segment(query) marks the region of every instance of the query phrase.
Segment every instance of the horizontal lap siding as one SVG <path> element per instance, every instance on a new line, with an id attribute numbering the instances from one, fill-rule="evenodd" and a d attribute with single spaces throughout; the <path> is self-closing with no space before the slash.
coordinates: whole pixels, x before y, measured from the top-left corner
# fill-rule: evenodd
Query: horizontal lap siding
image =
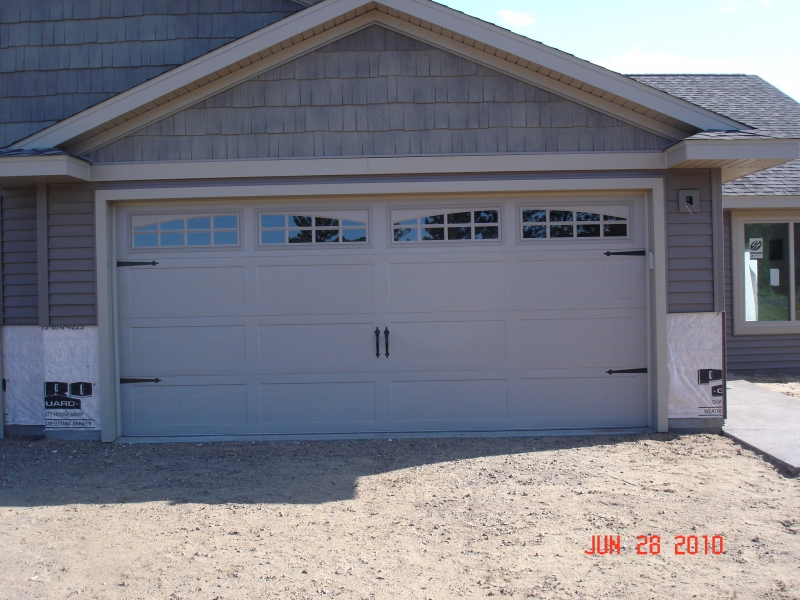
<path id="1" fill-rule="evenodd" d="M 94 199 L 92 191 L 72 186 L 51 186 L 49 191 L 48 212 L 49 301 L 50 323 L 55 326 L 74 325 L 92 325 L 97 323 L 96 298 L 94 219 Z"/>
<path id="2" fill-rule="evenodd" d="M 666 205 L 668 290 L 668 309 L 669 313 L 704 312 L 714 311 L 713 229 L 711 203 L 712 173 L 708 170 L 683 170 L 670 173 L 665 177 Z M 678 189 L 700 189 L 700 210 L 692 214 L 680 212 L 678 204 Z"/>
<path id="3" fill-rule="evenodd" d="M 754 372 L 785 371 L 800 371 L 800 334 L 784 335 L 759 335 L 733 336 L 732 247 L 731 212 L 726 212 L 724 216 L 725 296 L 726 317 L 727 355 L 728 369 L 734 371 Z"/>
<path id="4" fill-rule="evenodd" d="M 93 163 L 175 160 L 198 160 L 289 157 L 605 151 L 659 151 L 671 142 L 662 137 L 503 74 L 379 26 L 372 26 L 264 73 L 88 154 Z"/>
<path id="5" fill-rule="evenodd" d="M 38 310 L 36 200 L 36 194 L 33 189 L 20 192 L 2 192 L 2 283 L 3 305 L 2 324 L 7 325 L 38 325 Z"/>

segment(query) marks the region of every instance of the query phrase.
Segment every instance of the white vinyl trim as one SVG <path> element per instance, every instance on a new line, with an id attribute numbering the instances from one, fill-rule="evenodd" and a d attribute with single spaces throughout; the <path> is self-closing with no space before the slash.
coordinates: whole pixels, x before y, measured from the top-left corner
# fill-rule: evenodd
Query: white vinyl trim
<path id="1" fill-rule="evenodd" d="M 794 229 L 791 224 L 800 222 L 800 210 L 790 211 L 780 211 L 776 210 L 758 211 L 734 211 L 731 215 L 731 248 L 733 328 L 733 332 L 736 336 L 759 335 L 775 335 L 796 334 L 800 333 L 800 318 L 793 321 L 777 321 L 771 322 L 763 321 L 751 322 L 745 321 L 744 304 L 745 295 L 743 278 L 744 268 L 744 224 L 756 222 L 769 223 L 789 223 L 790 247 L 800 242 L 793 237 Z M 789 268 L 790 314 L 795 303 L 794 273 Z M 786 253 L 793 254 L 793 248 L 789 248 Z"/>
<path id="2" fill-rule="evenodd" d="M 114 202 L 150 200 L 180 200 L 195 201 L 202 199 L 284 198 L 287 203 L 295 199 L 315 200 L 380 194 L 386 197 L 407 197 L 411 194 L 424 194 L 429 202 L 434 194 L 443 200 L 457 193 L 462 201 L 482 197 L 490 204 L 490 196 L 502 193 L 520 194 L 524 193 L 547 194 L 548 199 L 573 197 L 576 192 L 603 194 L 641 192 L 649 199 L 648 213 L 652 215 L 651 228 L 647 251 L 655 254 L 654 267 L 651 271 L 650 317 L 652 326 L 649 363 L 652 394 L 651 426 L 659 431 L 668 431 L 667 411 L 666 294 L 666 252 L 664 182 L 662 178 L 620 178 L 608 179 L 515 180 L 488 182 L 434 182 L 335 184 L 330 183 L 268 186 L 240 186 L 160 188 L 144 188 L 120 190 L 96 190 L 95 197 L 98 280 L 98 321 L 100 341 L 103 441 L 112 441 L 120 433 L 117 335 L 115 314 L 116 280 L 112 218 Z"/>
<path id="3" fill-rule="evenodd" d="M 553 153 L 411 156 L 391 157 L 294 158 L 153 162 L 95 165 L 91 166 L 91 181 L 96 182 L 245 178 L 300 177 L 340 175 L 380 175 L 458 173 L 489 173 L 567 171 L 664 170 L 664 155 L 660 151 L 649 152 Z"/>

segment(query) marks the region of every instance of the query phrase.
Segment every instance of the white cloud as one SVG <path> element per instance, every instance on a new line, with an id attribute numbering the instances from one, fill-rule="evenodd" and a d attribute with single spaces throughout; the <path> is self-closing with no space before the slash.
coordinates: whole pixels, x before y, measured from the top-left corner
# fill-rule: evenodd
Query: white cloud
<path id="1" fill-rule="evenodd" d="M 649 53 L 645 52 L 639 47 L 635 47 L 625 54 L 615 56 L 605 59 L 599 59 L 594 62 L 609 69 L 622 73 L 633 73 L 637 74 L 648 73 L 739 73 L 747 72 L 747 65 L 742 64 L 735 61 L 712 58 L 695 58 L 667 52 L 657 52 Z"/>
<path id="2" fill-rule="evenodd" d="M 529 27 L 533 25 L 535 21 L 535 16 L 531 14 L 518 13 L 508 9 L 504 9 L 498 13 L 502 22 L 513 27 Z"/>

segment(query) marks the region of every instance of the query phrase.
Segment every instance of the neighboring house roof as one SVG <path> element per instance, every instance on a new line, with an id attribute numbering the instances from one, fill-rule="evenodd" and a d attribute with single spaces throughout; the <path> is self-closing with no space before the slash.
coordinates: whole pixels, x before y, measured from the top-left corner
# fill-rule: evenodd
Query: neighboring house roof
<path id="1" fill-rule="evenodd" d="M 742 135 L 777 137 L 800 137 L 800 104 L 756 75 L 629 75 L 629 77 L 665 92 L 751 126 L 754 130 L 747 132 L 696 133 L 696 138 L 724 137 L 729 134 L 740 140 Z M 727 196 L 768 196 L 781 195 L 800 196 L 800 160 L 796 160 L 725 183 L 722 192 Z"/>
<path id="2" fill-rule="evenodd" d="M 40 156 L 62 155 L 66 155 L 65 151 L 55 148 L 18 149 L 4 148 L 0 150 L 0 157 L 17 157 Z"/>
<path id="3" fill-rule="evenodd" d="M 0 149 L 233 41 L 304 9 L 311 1 L 271 0 L 207 0 L 190 2 L 170 0 L 129 0 L 113 2 L 94 0 L 3 0 L 0 4 Z"/>

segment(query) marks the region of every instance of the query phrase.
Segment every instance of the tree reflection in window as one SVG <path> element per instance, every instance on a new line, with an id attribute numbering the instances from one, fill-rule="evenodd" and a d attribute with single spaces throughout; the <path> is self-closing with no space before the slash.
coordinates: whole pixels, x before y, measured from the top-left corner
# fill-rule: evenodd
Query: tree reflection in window
<path id="1" fill-rule="evenodd" d="M 627 218 L 614 215 L 608 215 L 582 210 L 523 208 L 522 213 L 522 239 L 575 238 L 599 238 L 628 237 L 628 225 Z"/>
<path id="2" fill-rule="evenodd" d="M 304 244 L 355 243 L 365 243 L 367 239 L 367 222 L 363 221 L 343 219 L 332 215 L 298 214 L 260 214 L 260 245 Z"/>
<path id="3" fill-rule="evenodd" d="M 489 240 L 499 240 L 499 210 L 461 210 L 424 216 L 418 218 L 393 221 L 393 242 L 417 242 Z"/>

